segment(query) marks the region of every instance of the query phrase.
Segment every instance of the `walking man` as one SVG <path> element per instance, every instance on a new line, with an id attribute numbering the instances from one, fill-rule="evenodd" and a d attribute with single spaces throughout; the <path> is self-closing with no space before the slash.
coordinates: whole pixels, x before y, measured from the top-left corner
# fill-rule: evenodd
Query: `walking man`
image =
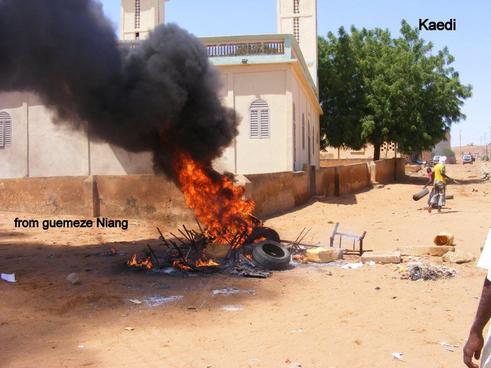
<path id="1" fill-rule="evenodd" d="M 434 206 L 437 207 L 439 212 L 441 212 L 441 208 L 445 205 L 446 185 L 446 180 L 448 177 L 445 172 L 445 168 L 446 156 L 441 156 L 439 162 L 434 168 L 434 183 L 432 192 L 430 195 L 430 199 L 428 207 L 428 211 L 430 214 Z"/>

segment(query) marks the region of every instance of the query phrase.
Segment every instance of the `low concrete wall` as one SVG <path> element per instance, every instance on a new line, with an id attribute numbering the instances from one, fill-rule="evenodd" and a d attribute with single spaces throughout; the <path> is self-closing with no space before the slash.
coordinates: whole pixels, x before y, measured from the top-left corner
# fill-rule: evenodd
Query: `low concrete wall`
<path id="1" fill-rule="evenodd" d="M 361 164 L 354 164 L 350 165 L 342 166 L 336 168 L 339 174 L 339 195 L 355 193 L 368 188 L 371 186 L 370 173 L 369 167 L 367 163 L 363 163 Z"/>
<path id="2" fill-rule="evenodd" d="M 137 175 L 133 176 L 99 176 L 95 177 L 96 187 L 95 185 L 96 194 L 95 215 L 107 217 L 117 217 L 138 218 L 157 219 L 161 220 L 165 223 L 177 221 L 189 221 L 194 219 L 194 214 L 186 205 L 182 194 L 175 184 L 163 176 L 147 175 Z"/>
<path id="3" fill-rule="evenodd" d="M 7 211 L 16 211 L 37 214 L 52 214 L 83 215 L 90 216 L 92 212 L 91 187 L 86 181 L 87 177 L 54 177 L 50 178 L 7 179 L 0 180 L 0 210 Z"/>
<path id="4" fill-rule="evenodd" d="M 309 176 L 307 172 L 282 172 L 284 173 L 261 174 L 247 175 L 248 183 L 246 183 L 246 197 L 255 201 L 256 205 L 255 215 L 259 217 L 266 217 L 276 213 L 288 210 L 307 202 L 311 198 Z"/>
<path id="5" fill-rule="evenodd" d="M 336 182 L 337 170 L 335 167 L 331 167 L 327 168 L 320 168 L 316 173 L 316 195 L 325 196 L 334 196 L 338 194 Z"/>
<path id="6" fill-rule="evenodd" d="M 375 161 L 371 164 L 371 178 L 373 182 L 382 183 L 390 183 L 399 180 L 403 179 L 405 175 L 405 158 L 398 158 L 396 159 L 391 159 Z"/>
<path id="7" fill-rule="evenodd" d="M 321 167 L 335 167 L 347 165 L 352 164 L 363 163 L 370 162 L 373 160 L 365 158 L 361 158 L 359 159 L 321 159 L 320 164 Z"/>
<path id="8" fill-rule="evenodd" d="M 156 219 L 165 224 L 191 221 L 194 217 L 193 212 L 187 208 L 182 194 L 174 184 L 164 177 L 152 175 L 133 175 L 128 176 L 61 177 L 45 178 L 10 179 L 0 180 L 0 210 L 24 212 L 36 214 L 97 216 L 119 218 L 139 218 Z M 355 193 L 370 187 L 373 181 L 384 183 L 394 181 L 394 175 L 398 180 L 404 178 L 404 159 L 378 161 L 370 165 L 365 163 L 318 169 L 313 171 L 246 175 L 241 182 L 246 188 L 246 197 L 256 202 L 256 215 L 261 218 L 292 209 L 309 201 L 313 195 L 330 196 Z"/>
<path id="9" fill-rule="evenodd" d="M 0 210 L 53 215 L 76 215 L 90 217 L 96 216 L 118 218 L 137 218 L 158 219 L 164 222 L 189 221 L 194 219 L 193 212 L 187 208 L 182 194 L 175 185 L 164 177 L 149 175 L 139 176 L 109 176 L 87 177 L 63 177 L 12 179 L 0 180 Z"/>

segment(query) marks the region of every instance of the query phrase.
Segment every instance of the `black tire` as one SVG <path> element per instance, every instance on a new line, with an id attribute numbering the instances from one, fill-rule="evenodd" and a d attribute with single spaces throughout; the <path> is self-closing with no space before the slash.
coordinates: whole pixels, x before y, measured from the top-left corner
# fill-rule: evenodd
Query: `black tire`
<path id="1" fill-rule="evenodd" d="M 270 228 L 264 227 L 256 227 L 249 236 L 246 240 L 244 244 L 252 244 L 255 240 L 263 238 L 267 240 L 269 240 L 274 241 L 279 243 L 280 241 L 280 237 L 278 233 L 274 230 Z"/>
<path id="2" fill-rule="evenodd" d="M 289 265 L 291 260 L 291 254 L 289 250 L 283 245 L 275 241 L 268 240 L 257 244 L 253 248 L 252 254 L 254 262 L 258 265 L 268 270 L 282 270 L 287 269 Z"/>
<path id="3" fill-rule="evenodd" d="M 413 195 L 413 200 L 416 201 L 417 201 L 421 199 L 426 196 L 429 192 L 428 188 L 424 188 L 424 189 L 417 193 Z"/>

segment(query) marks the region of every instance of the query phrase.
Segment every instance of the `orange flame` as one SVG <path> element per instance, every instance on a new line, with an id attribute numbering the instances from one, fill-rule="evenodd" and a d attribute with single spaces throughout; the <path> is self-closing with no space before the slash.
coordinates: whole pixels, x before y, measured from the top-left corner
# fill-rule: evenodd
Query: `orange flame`
<path id="1" fill-rule="evenodd" d="M 219 266 L 219 263 L 216 262 L 212 260 L 199 260 L 196 262 L 196 266 L 199 267 L 214 267 Z"/>
<path id="2" fill-rule="evenodd" d="M 177 261 L 173 261 L 172 265 L 173 267 L 184 271 L 188 271 L 192 270 L 192 268 L 184 264 L 180 261 L 176 260 Z"/>
<path id="3" fill-rule="evenodd" d="M 206 226 L 207 235 L 217 243 L 228 243 L 235 235 L 245 232 L 250 235 L 254 226 L 251 216 L 255 207 L 255 202 L 242 199 L 245 189 L 239 186 L 235 186 L 229 178 L 218 173 L 211 168 L 205 166 L 195 161 L 188 154 L 180 154 L 174 164 L 174 170 L 187 205 L 194 210 L 198 221 Z"/>
<path id="4" fill-rule="evenodd" d="M 145 269 L 150 270 L 154 267 L 152 262 L 151 257 L 149 257 L 143 260 L 138 260 L 137 256 L 133 255 L 131 259 L 127 263 L 127 265 L 131 267 Z"/>

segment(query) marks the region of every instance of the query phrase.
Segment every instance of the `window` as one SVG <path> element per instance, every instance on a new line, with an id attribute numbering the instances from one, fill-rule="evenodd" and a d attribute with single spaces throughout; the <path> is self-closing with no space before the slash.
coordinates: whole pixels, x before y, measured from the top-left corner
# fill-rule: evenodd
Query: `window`
<path id="1" fill-rule="evenodd" d="M 310 120 L 308 120 L 307 123 L 307 132 L 309 133 L 307 133 L 309 136 L 308 135 L 309 141 L 309 152 L 307 152 L 309 156 L 310 159 L 310 148 L 311 146 L 310 141 Z"/>
<path id="2" fill-rule="evenodd" d="M 135 29 L 139 29 L 140 28 L 141 18 L 141 0 L 135 0 Z"/>
<path id="3" fill-rule="evenodd" d="M 316 145 L 314 144 L 315 134 L 315 130 L 313 127 L 312 132 L 312 155 L 315 156 L 315 149 Z"/>
<path id="4" fill-rule="evenodd" d="M 294 17 L 293 20 L 293 34 L 298 44 L 299 42 L 300 44 L 300 24 L 299 19 L 298 17 Z"/>
<path id="5" fill-rule="evenodd" d="M 302 149 L 305 150 L 305 116 L 306 115 L 302 114 Z"/>
<path id="6" fill-rule="evenodd" d="M 292 118 L 293 124 L 293 155 L 294 169 L 295 171 L 296 163 L 296 148 L 297 150 L 296 143 L 296 111 L 295 104 L 293 104 L 293 120 Z"/>
<path id="7" fill-rule="evenodd" d="M 5 112 L 0 112 L 0 149 L 4 149 L 12 144 L 12 127 L 11 118 L 9 114 Z"/>
<path id="8" fill-rule="evenodd" d="M 294 0 L 293 3 L 293 10 L 294 14 L 299 14 L 300 12 L 300 8 L 299 4 L 300 0 Z"/>
<path id="9" fill-rule="evenodd" d="M 266 139 L 270 138 L 270 113 L 268 104 L 264 100 L 258 99 L 251 104 L 250 111 L 250 139 Z"/>

